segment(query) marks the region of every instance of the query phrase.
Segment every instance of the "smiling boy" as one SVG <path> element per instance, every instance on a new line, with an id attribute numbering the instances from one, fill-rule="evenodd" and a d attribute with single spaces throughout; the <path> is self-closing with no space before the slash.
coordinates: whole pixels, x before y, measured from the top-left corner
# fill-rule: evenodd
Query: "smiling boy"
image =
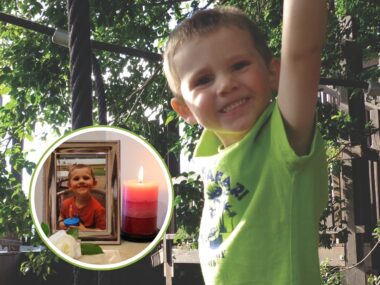
<path id="1" fill-rule="evenodd" d="M 326 23 L 326 2 L 318 0 L 285 0 L 281 56 L 281 63 L 272 57 L 262 35 L 253 22 L 239 10 L 232 8 L 219 8 L 198 12 L 177 26 L 170 36 L 164 55 L 164 69 L 169 85 L 175 96 L 171 101 L 172 108 L 190 124 L 198 123 L 205 128 L 196 149 L 195 157 L 201 164 L 205 187 L 205 204 L 202 216 L 199 240 L 200 261 L 206 284 L 309 285 L 321 284 L 318 257 L 318 221 L 327 200 L 327 171 L 324 144 L 315 125 L 315 117 L 321 54 Z M 272 100 L 272 93 L 278 91 L 277 99 Z"/>
<path id="2" fill-rule="evenodd" d="M 81 220 L 79 226 L 75 227 L 80 230 L 99 229 L 103 230 L 106 228 L 105 215 L 105 209 L 91 194 L 92 190 L 97 184 L 93 170 L 90 166 L 82 164 L 75 164 L 70 167 L 68 177 L 68 187 L 73 193 L 73 197 L 68 198 L 63 201 L 60 211 L 59 222 L 60 220 L 59 226 L 62 230 L 66 228 L 63 221 L 67 218 L 77 217 Z"/>
<path id="3" fill-rule="evenodd" d="M 174 54 L 174 65 L 181 81 L 181 93 L 183 97 L 183 101 L 179 98 L 174 98 L 172 102 L 173 108 L 191 124 L 198 123 L 215 133 L 226 147 L 241 139 L 247 133 L 270 102 L 272 89 L 276 88 L 277 65 L 272 63 L 268 66 L 255 47 L 247 31 L 232 26 L 220 28 L 208 36 L 206 41 L 201 36 L 190 40 Z M 242 90 L 230 96 L 231 92 L 238 87 Z"/>

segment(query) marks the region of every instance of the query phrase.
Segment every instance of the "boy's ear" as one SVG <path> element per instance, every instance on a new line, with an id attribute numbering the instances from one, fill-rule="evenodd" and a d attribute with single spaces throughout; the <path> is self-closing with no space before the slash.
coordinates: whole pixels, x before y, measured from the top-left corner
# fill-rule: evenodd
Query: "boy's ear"
<path id="1" fill-rule="evenodd" d="M 182 99 L 176 98 L 172 98 L 171 101 L 171 105 L 175 112 L 177 112 L 188 124 L 193 125 L 197 123 L 192 113 L 189 109 L 188 107 Z"/>
<path id="2" fill-rule="evenodd" d="M 279 84 L 280 70 L 281 68 L 280 63 L 280 59 L 276 58 L 273 58 L 270 63 L 269 67 L 270 77 L 270 83 L 272 90 L 278 91 Z"/>

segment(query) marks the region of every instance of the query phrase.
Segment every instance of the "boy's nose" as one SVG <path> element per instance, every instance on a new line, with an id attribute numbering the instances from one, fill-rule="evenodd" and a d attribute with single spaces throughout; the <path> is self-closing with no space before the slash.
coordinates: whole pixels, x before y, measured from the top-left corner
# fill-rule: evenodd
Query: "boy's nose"
<path id="1" fill-rule="evenodd" d="M 217 91 L 218 95 L 223 96 L 225 96 L 229 94 L 237 88 L 237 83 L 233 75 L 231 74 L 223 74 L 219 76 L 217 83 Z"/>

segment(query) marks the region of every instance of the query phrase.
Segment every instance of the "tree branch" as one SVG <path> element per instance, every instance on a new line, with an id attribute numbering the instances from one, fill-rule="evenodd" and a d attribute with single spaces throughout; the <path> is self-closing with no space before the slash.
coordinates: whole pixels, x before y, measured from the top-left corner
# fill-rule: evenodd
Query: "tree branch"
<path id="1" fill-rule="evenodd" d="M 147 86 L 152 82 L 154 78 L 158 73 L 161 68 L 159 67 L 157 67 L 151 77 L 146 80 L 142 86 L 130 95 L 135 94 L 140 91 L 140 92 L 136 98 L 125 120 L 125 124 L 127 122 L 133 111 L 144 91 Z"/>

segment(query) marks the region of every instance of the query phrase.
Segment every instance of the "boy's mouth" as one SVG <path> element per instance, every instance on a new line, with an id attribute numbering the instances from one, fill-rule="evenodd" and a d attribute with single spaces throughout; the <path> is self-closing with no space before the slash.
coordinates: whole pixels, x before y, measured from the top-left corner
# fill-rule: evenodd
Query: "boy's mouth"
<path id="1" fill-rule="evenodd" d="M 249 99 L 248 97 L 244 97 L 244 98 L 239 99 L 228 104 L 222 108 L 220 112 L 223 113 L 227 113 L 232 111 L 237 108 L 243 104 L 245 104 Z"/>
<path id="2" fill-rule="evenodd" d="M 90 187 L 87 185 L 79 185 L 75 187 L 77 189 L 81 189 L 86 188 L 86 189 Z"/>

